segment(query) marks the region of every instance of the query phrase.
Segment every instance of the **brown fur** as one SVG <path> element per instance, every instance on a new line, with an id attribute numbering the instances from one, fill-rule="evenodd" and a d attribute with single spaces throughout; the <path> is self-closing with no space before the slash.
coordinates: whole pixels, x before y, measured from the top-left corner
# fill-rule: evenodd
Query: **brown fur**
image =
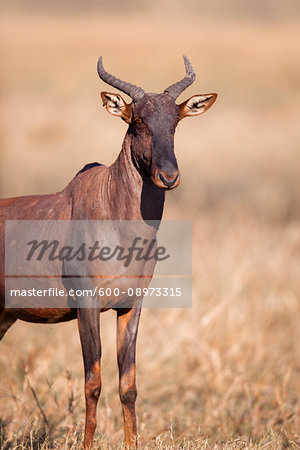
<path id="1" fill-rule="evenodd" d="M 52 323 L 78 319 L 85 369 L 85 383 L 86 415 L 84 444 L 86 448 L 91 448 L 96 424 L 96 408 L 101 388 L 100 367 L 101 347 L 99 335 L 99 313 L 108 309 L 69 308 L 66 302 L 65 308 L 61 307 L 61 298 L 57 299 L 59 307 L 28 309 L 5 309 L 4 236 L 5 220 L 13 219 L 32 220 L 111 220 L 128 220 L 161 219 L 165 193 L 149 181 L 143 179 L 133 164 L 130 151 L 130 139 L 127 134 L 121 152 L 115 163 L 109 167 L 95 166 L 78 174 L 63 191 L 52 195 L 31 196 L 0 200 L 1 237 L 0 258 L 1 269 L 0 290 L 1 307 L 0 312 L 0 339 L 17 319 L 39 323 Z M 126 444 L 135 443 L 136 423 L 134 402 L 136 394 L 134 360 L 132 355 L 135 351 L 135 342 L 137 330 L 136 316 L 140 314 L 140 309 L 134 308 L 128 311 L 122 309 L 118 310 L 118 354 L 120 376 L 120 396 L 123 408 L 125 439 Z M 129 286 L 147 286 L 152 277 L 125 280 Z M 104 287 L 115 286 L 116 282 L 113 276 L 99 281 Z M 49 278 L 49 285 L 63 288 L 62 278 Z M 133 335 L 134 342 L 127 342 L 127 328 Z"/>
<path id="2" fill-rule="evenodd" d="M 119 94 L 101 93 L 104 105 L 109 112 L 124 119 L 129 125 L 120 154 L 115 163 L 108 167 L 96 164 L 91 164 L 80 171 L 63 191 L 55 194 L 30 196 L 0 200 L 0 340 L 17 319 L 30 322 L 45 323 L 63 322 L 77 318 L 84 362 L 85 380 L 86 413 L 84 447 L 91 448 L 96 425 L 96 410 L 101 388 L 100 362 L 101 352 L 99 313 L 108 310 L 107 306 L 102 308 L 99 298 L 73 298 L 74 308 L 69 307 L 70 298 L 66 297 L 62 305 L 62 298 L 53 299 L 52 308 L 5 308 L 5 244 L 4 233 L 6 220 L 135 220 L 147 223 L 149 238 L 156 238 L 156 228 L 148 224 L 149 220 L 161 220 L 166 190 L 176 187 L 181 180 L 174 152 L 174 134 L 178 121 L 193 108 L 193 115 L 200 114 L 210 106 L 216 98 L 215 93 L 196 101 L 195 105 L 193 98 L 179 107 L 169 92 L 161 94 L 146 94 L 135 103 L 126 104 Z M 117 335 L 120 399 L 122 404 L 126 445 L 136 445 L 136 426 L 135 403 L 137 393 L 135 379 L 135 350 L 141 303 L 141 298 L 135 298 L 135 308 L 117 308 L 126 298 L 116 300 L 111 300 L 110 307 L 117 310 Z M 156 263 L 152 262 L 139 263 L 140 272 L 147 276 L 128 277 L 126 272 L 117 280 L 122 289 L 149 286 Z M 72 288 L 116 287 L 116 277 L 102 277 L 86 278 L 82 277 L 71 280 Z M 65 268 L 60 266 L 60 276 L 46 278 L 47 287 L 65 288 Z M 97 307 L 91 308 L 91 303 Z"/>

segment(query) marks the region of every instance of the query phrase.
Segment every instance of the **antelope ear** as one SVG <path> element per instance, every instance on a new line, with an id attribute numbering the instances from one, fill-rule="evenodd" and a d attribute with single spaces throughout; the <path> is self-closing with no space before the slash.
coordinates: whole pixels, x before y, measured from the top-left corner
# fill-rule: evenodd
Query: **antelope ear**
<path id="1" fill-rule="evenodd" d="M 192 97 L 186 101 L 179 105 L 180 111 L 180 117 L 181 119 L 188 116 L 195 116 L 203 113 L 210 108 L 217 98 L 217 94 L 211 93 L 212 94 L 198 95 Z"/>
<path id="2" fill-rule="evenodd" d="M 126 122 L 131 123 L 132 113 L 131 105 L 126 103 L 120 95 L 107 92 L 101 92 L 101 96 L 103 103 L 103 105 L 110 114 L 120 117 Z"/>

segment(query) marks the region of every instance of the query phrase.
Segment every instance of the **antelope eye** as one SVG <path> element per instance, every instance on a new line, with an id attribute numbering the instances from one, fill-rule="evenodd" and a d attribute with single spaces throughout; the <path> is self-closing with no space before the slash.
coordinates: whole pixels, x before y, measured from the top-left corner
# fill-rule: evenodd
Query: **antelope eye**
<path id="1" fill-rule="evenodd" d="M 141 124 L 143 122 L 141 118 L 136 118 L 134 121 L 135 124 Z"/>

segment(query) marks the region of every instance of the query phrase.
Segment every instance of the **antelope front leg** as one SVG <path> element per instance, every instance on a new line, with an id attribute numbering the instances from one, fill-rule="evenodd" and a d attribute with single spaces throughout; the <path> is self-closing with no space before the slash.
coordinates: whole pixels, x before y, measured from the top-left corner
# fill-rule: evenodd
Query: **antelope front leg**
<path id="1" fill-rule="evenodd" d="M 17 320 L 13 318 L 8 315 L 5 310 L 1 311 L 0 312 L 0 342 L 8 330 L 16 321 Z"/>
<path id="2" fill-rule="evenodd" d="M 136 343 L 137 333 L 139 320 L 141 309 L 139 306 L 131 309 L 121 309 L 117 310 L 117 347 L 119 374 L 119 393 L 123 411 L 125 439 L 125 445 L 136 447 L 136 439 L 137 429 L 136 422 L 135 403 L 137 394 L 136 383 L 136 370 L 135 365 Z"/>
<path id="3" fill-rule="evenodd" d="M 84 449 L 91 449 L 93 445 L 93 439 L 96 426 L 96 417 L 97 405 L 101 389 L 101 383 L 100 366 L 101 350 L 100 333 L 99 316 L 100 312 L 98 308 L 91 308 L 80 307 L 78 310 L 78 323 L 84 362 L 85 380 L 86 419 L 85 424 Z"/>

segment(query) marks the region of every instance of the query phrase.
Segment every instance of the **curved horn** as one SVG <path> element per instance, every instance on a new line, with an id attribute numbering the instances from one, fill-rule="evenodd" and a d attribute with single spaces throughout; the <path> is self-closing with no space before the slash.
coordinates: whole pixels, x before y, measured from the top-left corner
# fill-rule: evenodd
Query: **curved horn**
<path id="1" fill-rule="evenodd" d="M 98 74 L 101 79 L 106 83 L 116 88 L 130 96 L 134 101 L 141 99 L 145 93 L 143 89 L 137 86 L 130 83 L 125 82 L 110 74 L 105 70 L 103 64 L 102 60 L 102 56 L 100 56 L 98 61 L 97 68 Z"/>
<path id="2" fill-rule="evenodd" d="M 164 92 L 169 94 L 175 99 L 188 87 L 193 83 L 196 77 L 193 67 L 188 58 L 184 55 L 183 55 L 185 66 L 186 72 L 186 76 L 180 81 L 168 87 Z"/>

